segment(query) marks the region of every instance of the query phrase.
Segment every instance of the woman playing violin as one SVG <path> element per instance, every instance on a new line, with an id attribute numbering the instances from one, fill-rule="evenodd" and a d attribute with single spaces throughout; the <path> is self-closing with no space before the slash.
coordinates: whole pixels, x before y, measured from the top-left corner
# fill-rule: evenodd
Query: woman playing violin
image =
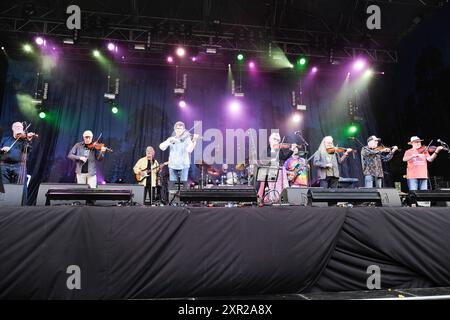
<path id="1" fill-rule="evenodd" d="M 373 135 L 367 139 L 367 146 L 363 147 L 361 151 L 361 156 L 363 173 L 365 181 L 365 187 L 368 188 L 374 188 L 372 187 L 382 188 L 384 175 L 383 169 L 382 162 L 390 161 L 393 157 L 394 154 L 398 149 L 397 145 L 391 148 L 387 148 L 383 146 L 378 146 L 380 139 Z"/>
<path id="2" fill-rule="evenodd" d="M 336 148 L 333 144 L 333 139 L 330 135 L 323 138 L 323 139 L 319 147 L 314 156 L 313 165 L 317 168 L 317 172 L 318 178 L 320 182 L 320 187 L 329 188 L 337 188 L 340 176 L 339 171 L 338 163 L 342 163 L 347 158 L 349 153 L 353 151 L 352 149 L 348 148 Z M 341 157 L 340 153 L 344 153 Z"/>
<path id="3" fill-rule="evenodd" d="M 442 146 L 436 147 L 433 155 L 430 155 L 428 148 L 423 147 L 421 143 L 423 140 L 416 136 L 412 136 L 408 144 L 412 145 L 412 148 L 406 151 L 403 158 L 403 162 L 407 162 L 407 181 L 409 190 L 428 190 L 428 162 L 432 162 L 436 159 L 437 155 L 443 148 Z"/>
<path id="4" fill-rule="evenodd" d="M 3 183 L 18 183 L 20 172 L 20 166 L 22 162 L 22 157 L 26 149 L 28 154 L 30 153 L 31 149 L 30 144 L 32 143 L 33 139 L 37 135 L 31 132 L 25 134 L 23 124 L 20 122 L 14 122 L 11 127 L 12 131 L 12 135 L 6 136 L 1 140 L 0 145 L 1 155 L 0 153 L 1 174 Z"/>
<path id="5" fill-rule="evenodd" d="M 92 188 L 96 188 L 97 184 L 96 169 L 96 161 L 102 161 L 107 150 L 106 146 L 102 145 L 97 151 L 96 143 L 92 141 L 93 137 L 92 131 L 86 130 L 83 134 L 83 142 L 79 142 L 74 145 L 70 151 L 67 157 L 72 160 L 76 162 L 76 166 L 75 171 L 78 184 L 88 184 Z"/>

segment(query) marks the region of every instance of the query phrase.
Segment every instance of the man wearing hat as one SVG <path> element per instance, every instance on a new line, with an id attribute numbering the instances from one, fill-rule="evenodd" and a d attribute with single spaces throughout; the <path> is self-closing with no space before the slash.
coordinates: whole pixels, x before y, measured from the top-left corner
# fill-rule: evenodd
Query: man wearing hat
<path id="1" fill-rule="evenodd" d="M 361 156 L 363 173 L 365 181 L 365 187 L 368 188 L 374 188 L 372 187 L 383 188 L 383 180 L 384 176 L 382 162 L 386 162 L 391 160 L 394 154 L 398 149 L 396 145 L 392 149 L 383 147 L 379 147 L 378 144 L 381 139 L 376 137 L 374 134 L 367 139 L 367 146 L 364 146 L 361 151 Z"/>
<path id="2" fill-rule="evenodd" d="M 403 158 L 403 162 L 407 162 L 407 181 L 409 190 L 428 190 L 428 172 L 427 168 L 428 162 L 432 162 L 436 159 L 437 155 L 443 148 L 442 146 L 437 147 L 435 153 L 431 157 L 427 150 L 424 146 L 423 148 L 421 142 L 424 141 L 417 136 L 412 136 L 408 144 L 412 145 L 412 148 L 406 151 Z"/>
<path id="3" fill-rule="evenodd" d="M 69 153 L 67 157 L 72 160 L 76 162 L 76 176 L 78 184 L 88 184 L 92 188 L 97 188 L 96 165 L 96 161 L 100 161 L 103 160 L 106 151 L 106 147 L 102 147 L 100 151 L 96 150 L 95 148 L 91 150 L 88 146 L 92 144 L 93 134 L 91 130 L 86 130 L 83 134 L 83 142 L 79 142 L 74 145 Z"/>

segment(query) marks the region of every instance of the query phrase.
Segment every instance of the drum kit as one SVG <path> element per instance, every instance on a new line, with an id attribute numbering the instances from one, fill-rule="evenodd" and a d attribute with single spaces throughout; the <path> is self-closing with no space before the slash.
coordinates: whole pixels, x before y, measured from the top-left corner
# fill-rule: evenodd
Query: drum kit
<path id="1" fill-rule="evenodd" d="M 244 163 L 240 163 L 235 166 L 234 170 L 229 169 L 228 165 L 224 165 L 221 169 L 218 169 L 212 165 L 202 162 L 204 163 L 196 164 L 196 167 L 201 170 L 201 174 L 199 186 L 201 187 L 222 186 L 245 185 L 250 184 L 253 174 L 253 166 Z"/>

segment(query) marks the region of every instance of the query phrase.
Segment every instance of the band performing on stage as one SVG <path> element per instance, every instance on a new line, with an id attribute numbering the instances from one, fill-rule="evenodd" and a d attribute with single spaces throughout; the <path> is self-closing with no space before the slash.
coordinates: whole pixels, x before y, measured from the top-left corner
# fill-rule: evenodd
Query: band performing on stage
<path id="1" fill-rule="evenodd" d="M 279 133 L 273 133 L 269 136 L 266 161 L 257 159 L 254 163 L 224 164 L 217 166 L 204 162 L 195 165 L 200 172 L 198 179 L 189 179 L 191 156 L 200 138 L 198 134 L 190 134 L 193 129 L 187 130 L 183 122 L 179 121 L 174 124 L 172 135 L 158 145 L 161 151 L 169 149 L 168 162 L 158 161 L 155 157 L 155 150 L 151 145 L 146 148 L 144 157 L 138 159 L 133 168 L 134 183 L 144 186 L 144 204 L 168 204 L 182 190 L 224 186 L 231 188 L 243 185 L 253 186 L 257 191 L 260 205 L 278 202 L 283 189 L 289 187 L 306 188 L 312 186 L 324 188 L 339 188 L 341 176 L 339 167 L 349 156 L 358 152 L 351 148 L 335 146 L 332 136 L 324 137 L 315 153 L 310 156 L 302 144 L 284 142 Z M 33 139 L 39 137 L 20 122 L 14 122 L 12 126 L 12 134 L 6 135 L 1 141 L 1 166 L 2 182 L 23 184 L 26 179 L 26 160 L 30 153 Z M 94 133 L 90 130 L 85 130 L 82 135 L 83 141 L 75 143 L 66 157 L 75 162 L 75 175 L 77 184 L 87 184 L 91 188 L 97 188 L 97 162 L 105 160 L 107 151 L 112 153 L 112 149 L 99 142 L 101 135 L 93 142 Z M 441 150 L 448 151 L 448 147 L 442 140 L 440 146 L 423 146 L 419 137 L 413 136 L 408 143 L 412 147 L 404 152 L 403 160 L 406 164 L 406 182 L 409 190 L 429 190 L 428 163 L 434 162 Z M 385 188 L 383 163 L 392 160 L 396 153 L 401 151 L 397 146 L 387 147 L 382 144 L 380 138 L 373 135 L 367 138 L 367 145 L 361 144 L 360 156 L 363 178 L 360 187 L 371 188 Z M 277 173 L 274 179 L 270 179 L 268 173 L 265 179 L 257 180 L 257 171 L 262 167 L 271 168 Z M 165 187 L 169 194 L 167 200 L 162 194 L 162 184 L 167 182 Z M 165 166 L 168 166 L 168 179 L 162 179 Z"/>

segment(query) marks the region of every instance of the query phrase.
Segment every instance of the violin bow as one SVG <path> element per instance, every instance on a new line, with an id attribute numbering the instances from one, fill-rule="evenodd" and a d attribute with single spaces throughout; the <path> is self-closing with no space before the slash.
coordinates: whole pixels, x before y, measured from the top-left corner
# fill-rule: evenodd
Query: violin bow
<path id="1" fill-rule="evenodd" d="M 14 146 L 19 139 L 20 138 L 16 138 L 14 142 L 11 144 L 10 149 Z M 24 130 L 24 132 L 26 132 L 30 126 L 32 124 L 30 123 L 29 123 Z"/>

